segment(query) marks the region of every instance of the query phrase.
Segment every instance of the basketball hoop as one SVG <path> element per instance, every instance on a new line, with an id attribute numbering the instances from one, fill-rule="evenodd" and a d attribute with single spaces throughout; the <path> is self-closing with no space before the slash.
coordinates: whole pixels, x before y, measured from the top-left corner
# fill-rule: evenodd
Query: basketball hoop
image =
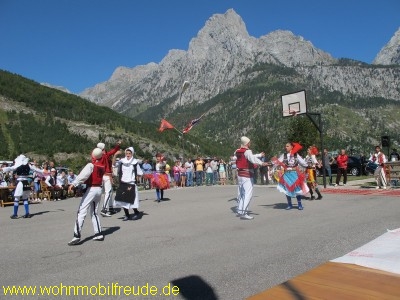
<path id="1" fill-rule="evenodd" d="M 282 106 L 282 116 L 285 117 L 292 117 L 303 114 L 307 113 L 307 106 L 306 99 L 305 90 L 304 90 L 293 93 L 291 93 L 284 95 L 281 96 Z"/>
<path id="2" fill-rule="evenodd" d="M 295 110 L 288 109 L 290 110 L 283 110 L 283 116 L 297 116 L 297 111 Z"/>

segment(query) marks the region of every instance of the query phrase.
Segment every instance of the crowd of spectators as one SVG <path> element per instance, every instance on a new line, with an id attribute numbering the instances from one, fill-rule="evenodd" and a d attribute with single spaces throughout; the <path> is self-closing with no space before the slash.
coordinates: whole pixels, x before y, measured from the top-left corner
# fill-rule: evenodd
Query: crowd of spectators
<path id="1" fill-rule="evenodd" d="M 74 170 L 63 167 L 55 167 L 54 161 L 45 161 L 39 166 L 36 160 L 32 160 L 31 164 L 43 170 L 42 173 L 33 172 L 30 177 L 32 178 L 31 187 L 31 192 L 29 200 L 32 203 L 50 200 L 56 201 L 70 197 L 82 195 L 83 186 L 78 187 L 73 193 L 68 192 L 68 186 L 75 178 Z M 0 185 L 3 187 L 9 187 L 11 192 L 10 197 L 12 197 L 12 187 L 16 187 L 16 175 L 12 172 L 7 172 L 3 173 L 0 173 Z M 9 162 L 2 162 L 1 168 L 13 165 Z M 50 193 L 42 193 L 47 190 Z M 50 195 L 50 197 L 46 196 Z"/>
<path id="2" fill-rule="evenodd" d="M 196 158 L 188 158 L 184 161 L 182 158 L 174 159 L 172 169 L 170 164 L 166 163 L 166 172 L 172 187 L 177 188 L 201 186 L 207 186 L 233 184 L 237 184 L 236 156 L 231 156 L 227 162 L 224 159 L 215 157 L 208 157 L 204 158 L 200 156 Z M 271 182 L 275 182 L 272 169 L 267 166 L 264 167 L 256 168 L 254 176 L 254 183 L 257 184 L 267 185 Z M 144 160 L 140 165 L 144 174 L 144 176 L 138 180 L 146 189 L 152 188 L 149 182 L 151 179 L 151 175 L 154 170 L 154 164 L 148 160 Z"/>

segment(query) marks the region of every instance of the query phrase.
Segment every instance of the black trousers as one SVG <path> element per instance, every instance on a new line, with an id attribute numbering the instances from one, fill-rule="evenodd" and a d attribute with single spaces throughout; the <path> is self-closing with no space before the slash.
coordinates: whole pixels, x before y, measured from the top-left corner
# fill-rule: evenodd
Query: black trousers
<path id="1" fill-rule="evenodd" d="M 346 184 L 347 182 L 347 168 L 338 168 L 337 172 L 336 183 L 337 184 L 339 184 L 342 174 L 343 176 L 343 184 Z"/>

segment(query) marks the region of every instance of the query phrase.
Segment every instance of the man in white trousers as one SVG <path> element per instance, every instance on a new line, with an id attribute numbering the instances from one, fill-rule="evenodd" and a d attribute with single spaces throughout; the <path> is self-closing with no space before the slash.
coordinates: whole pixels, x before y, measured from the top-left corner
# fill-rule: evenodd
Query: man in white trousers
<path id="1" fill-rule="evenodd" d="M 376 146 L 375 149 L 375 153 L 370 157 L 370 161 L 374 162 L 377 166 L 374 172 L 374 176 L 377 186 L 376 184 L 376 189 L 386 189 L 387 187 L 387 181 L 385 171 L 385 163 L 387 163 L 387 159 L 385 155 L 381 150 L 380 146 Z"/>
<path id="2" fill-rule="evenodd" d="M 253 191 L 253 183 L 254 169 L 255 165 L 264 166 L 268 164 L 261 161 L 258 157 L 264 156 L 264 152 L 256 155 L 252 153 L 252 150 L 250 150 L 250 138 L 243 136 L 241 138 L 241 147 L 235 151 L 235 156 L 237 157 L 236 166 L 237 164 L 238 188 L 238 197 L 237 216 L 240 216 L 240 219 L 246 220 L 250 220 L 255 217 L 248 215 L 248 210 L 250 203 L 252 199 Z"/>
<path id="3" fill-rule="evenodd" d="M 101 148 L 95 148 L 92 152 L 92 162 L 87 164 L 82 170 L 69 187 L 69 191 L 71 191 L 76 187 L 83 183 L 86 184 L 87 189 L 82 198 L 77 213 L 77 217 L 75 222 L 73 239 L 67 244 L 71 246 L 79 244 L 81 237 L 81 233 L 85 218 L 89 209 L 93 226 L 95 236 L 92 239 L 96 241 L 103 241 L 104 237 L 101 226 L 99 217 L 97 214 L 99 204 L 101 199 L 102 191 L 102 182 L 105 171 L 105 166 L 101 164 L 102 160 L 101 160 L 103 153 Z"/>
<path id="4" fill-rule="evenodd" d="M 104 217 L 109 217 L 115 212 L 113 207 L 112 194 L 112 181 L 113 177 L 112 172 L 112 157 L 120 150 L 121 141 L 118 141 L 115 147 L 109 151 L 106 151 L 104 143 L 98 143 L 96 147 L 102 150 L 103 155 L 101 159 L 105 167 L 105 174 L 103 175 L 103 179 L 104 199 L 101 214 Z"/>

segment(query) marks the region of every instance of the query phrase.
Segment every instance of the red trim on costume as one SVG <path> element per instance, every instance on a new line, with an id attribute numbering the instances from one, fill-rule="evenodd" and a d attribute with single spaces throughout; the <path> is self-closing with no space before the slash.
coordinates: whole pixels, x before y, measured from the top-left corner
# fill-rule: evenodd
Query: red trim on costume
<path id="1" fill-rule="evenodd" d="M 304 194 L 306 192 L 304 188 L 305 178 L 306 178 L 304 173 L 300 172 L 297 168 L 296 170 L 298 177 L 296 181 L 291 185 L 288 184 L 283 178 L 283 173 L 282 175 L 279 179 L 279 183 L 286 187 L 286 188 L 289 192 L 293 192 L 298 185 L 302 190 Z"/>

